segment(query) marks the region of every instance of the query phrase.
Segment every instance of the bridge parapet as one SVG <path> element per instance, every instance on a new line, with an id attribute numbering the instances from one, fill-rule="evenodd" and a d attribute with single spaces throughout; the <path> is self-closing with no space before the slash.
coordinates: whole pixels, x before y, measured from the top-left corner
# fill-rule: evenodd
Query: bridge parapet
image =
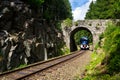
<path id="1" fill-rule="evenodd" d="M 105 26 L 107 24 L 105 23 L 111 20 L 79 20 L 78 23 L 78 25 L 91 26 Z"/>

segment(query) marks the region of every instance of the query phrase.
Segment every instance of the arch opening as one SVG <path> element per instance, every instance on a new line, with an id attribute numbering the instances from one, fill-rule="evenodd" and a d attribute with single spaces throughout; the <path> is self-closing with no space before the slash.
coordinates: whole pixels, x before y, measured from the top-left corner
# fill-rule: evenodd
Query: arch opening
<path id="1" fill-rule="evenodd" d="M 93 44 L 93 37 L 92 33 L 88 28 L 84 27 L 77 27 L 77 28 L 73 30 L 70 34 L 70 52 L 76 51 L 80 49 L 80 47 L 79 49 L 80 45 L 79 41 L 82 36 L 87 36 L 89 38 L 90 44 Z M 77 39 L 76 37 L 77 35 Z M 91 40 L 90 38 L 91 36 Z M 80 36 L 81 36 L 81 37 L 80 38 Z"/>

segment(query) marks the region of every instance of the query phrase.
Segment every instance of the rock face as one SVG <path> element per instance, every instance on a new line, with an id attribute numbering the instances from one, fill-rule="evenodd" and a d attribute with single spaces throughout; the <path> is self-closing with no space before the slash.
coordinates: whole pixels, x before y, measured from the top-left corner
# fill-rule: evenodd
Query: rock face
<path id="1" fill-rule="evenodd" d="M 57 56 L 57 44 L 61 39 L 60 37 L 62 36 L 58 36 L 58 31 L 55 27 L 54 23 L 49 23 L 46 21 L 39 18 L 37 17 L 39 17 L 35 11 L 36 10 L 31 9 L 29 5 L 24 3 L 24 2 L 17 0 L 0 0 L 0 54 L 2 57 L 0 63 L 0 70 L 3 71 L 9 70 L 19 66 L 19 65 L 24 64 L 30 64 L 35 62 L 44 60 L 45 59 L 45 55 L 47 54 L 46 58 L 47 57 L 51 58 L 49 57 Z"/>

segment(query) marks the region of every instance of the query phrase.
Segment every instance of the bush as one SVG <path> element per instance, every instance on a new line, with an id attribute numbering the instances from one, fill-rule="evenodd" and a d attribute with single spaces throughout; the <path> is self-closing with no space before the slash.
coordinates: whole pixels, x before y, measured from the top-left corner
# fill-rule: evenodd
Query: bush
<path id="1" fill-rule="evenodd" d="M 108 26 L 104 34 L 105 38 L 104 46 L 103 50 L 104 49 L 106 53 L 106 55 L 110 55 L 109 58 L 108 63 L 107 61 L 108 65 L 107 63 L 108 71 L 111 75 L 112 74 L 118 72 L 120 72 L 120 57 L 119 53 L 120 55 L 119 49 L 120 51 L 120 45 L 119 47 L 120 43 L 120 28 L 119 27 L 112 24 L 113 25 L 108 25 Z"/>
<path id="2" fill-rule="evenodd" d="M 113 56 L 111 60 L 110 58 L 110 61 L 108 65 L 108 70 L 110 74 L 117 73 L 115 72 L 120 72 L 120 56 L 114 56 L 114 58 Z"/>

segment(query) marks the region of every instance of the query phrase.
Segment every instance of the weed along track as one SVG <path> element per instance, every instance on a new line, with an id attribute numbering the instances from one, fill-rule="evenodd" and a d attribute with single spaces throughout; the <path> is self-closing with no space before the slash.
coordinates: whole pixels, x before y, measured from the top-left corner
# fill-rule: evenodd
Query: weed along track
<path id="1" fill-rule="evenodd" d="M 6 72 L 2 74 L 0 74 L 0 80 L 18 80 L 23 79 L 27 77 L 31 76 L 37 73 L 44 72 L 46 70 L 56 66 L 63 63 L 67 61 L 69 61 L 73 59 L 74 61 L 74 58 L 78 58 L 77 57 L 82 55 L 85 51 L 77 51 L 79 52 L 75 52 L 71 54 L 59 57 L 45 61 L 36 63 L 28 66 L 27 67 L 15 70 Z"/>

